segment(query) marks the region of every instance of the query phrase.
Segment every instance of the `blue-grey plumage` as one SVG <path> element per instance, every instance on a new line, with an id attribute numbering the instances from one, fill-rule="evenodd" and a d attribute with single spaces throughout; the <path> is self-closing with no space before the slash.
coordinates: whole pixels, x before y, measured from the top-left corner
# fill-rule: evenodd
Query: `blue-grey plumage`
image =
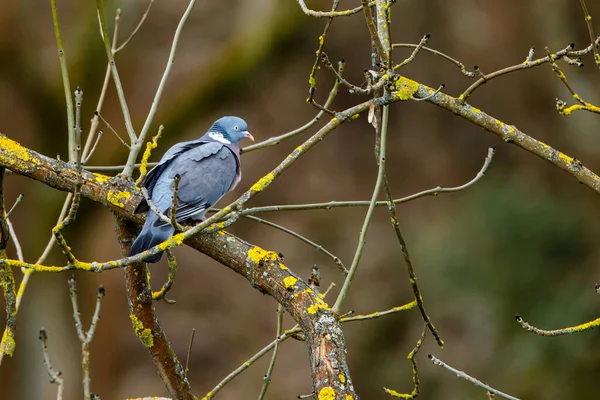
<path id="1" fill-rule="evenodd" d="M 236 186 L 241 177 L 238 141 L 247 138 L 254 140 L 248 129 L 245 121 L 237 117 L 223 117 L 215 122 L 206 134 L 197 140 L 176 144 L 167 151 L 160 161 L 148 174 L 142 184 L 147 190 L 152 203 L 164 214 L 169 217 L 173 202 L 174 177 L 180 176 L 176 214 L 176 221 L 181 222 L 187 220 L 202 220 L 206 211 L 228 192 Z M 141 232 L 130 248 L 129 255 L 135 255 L 169 239 L 174 234 L 174 228 L 160 219 L 154 212 L 150 211 L 146 200 L 141 201 L 134 213 L 149 212 Z M 144 259 L 147 262 L 157 262 L 162 257 L 162 253 Z"/>

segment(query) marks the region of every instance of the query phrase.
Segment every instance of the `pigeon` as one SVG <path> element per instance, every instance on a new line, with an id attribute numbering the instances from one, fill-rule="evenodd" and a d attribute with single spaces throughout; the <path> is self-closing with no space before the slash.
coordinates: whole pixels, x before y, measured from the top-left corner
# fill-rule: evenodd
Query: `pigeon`
<path id="1" fill-rule="evenodd" d="M 240 158 L 238 143 L 241 139 L 247 138 L 253 141 L 253 137 L 248 131 L 247 123 L 242 119 L 231 115 L 216 120 L 206 134 L 195 140 L 176 144 L 167 151 L 157 165 L 147 175 L 141 185 L 147 189 L 148 196 L 157 209 L 169 218 L 173 204 L 174 178 L 179 177 L 176 214 L 176 222 L 204 220 L 205 212 L 238 184 L 241 178 Z M 173 235 L 175 228 L 162 220 L 150 208 L 145 198 L 135 209 L 135 214 L 148 212 L 143 228 L 129 250 L 129 256 L 135 255 L 162 243 Z M 148 257 L 143 261 L 153 263 L 158 262 L 162 256 L 162 252 Z"/>

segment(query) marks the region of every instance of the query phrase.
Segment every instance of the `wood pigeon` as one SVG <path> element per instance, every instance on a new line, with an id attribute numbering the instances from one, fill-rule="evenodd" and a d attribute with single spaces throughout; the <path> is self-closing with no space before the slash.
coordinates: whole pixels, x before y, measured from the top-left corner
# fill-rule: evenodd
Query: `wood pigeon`
<path id="1" fill-rule="evenodd" d="M 242 118 L 227 116 L 216 121 L 205 135 L 195 140 L 176 144 L 167 151 L 159 162 L 147 175 L 142 184 L 147 190 L 152 203 L 164 214 L 169 217 L 173 203 L 174 177 L 179 176 L 176 216 L 177 222 L 188 220 L 203 220 L 205 212 L 227 193 L 235 187 L 241 178 L 240 160 L 238 142 L 243 138 L 255 139 L 248 131 L 247 124 Z M 169 239 L 175 231 L 173 226 L 163 221 L 154 213 L 144 198 L 136 208 L 135 213 L 149 212 L 141 232 L 130 248 L 129 256 L 135 255 Z M 159 261 L 163 252 L 147 257 L 144 261 L 153 263 Z"/>

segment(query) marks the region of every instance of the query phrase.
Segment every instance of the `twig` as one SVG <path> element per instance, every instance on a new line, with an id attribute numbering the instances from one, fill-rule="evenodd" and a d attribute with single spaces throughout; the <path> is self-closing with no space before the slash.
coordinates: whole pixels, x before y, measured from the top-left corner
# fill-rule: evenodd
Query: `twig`
<path id="1" fill-rule="evenodd" d="M 403 311 L 411 310 L 417 306 L 416 299 L 410 302 L 401 306 L 395 307 L 388 310 L 375 312 L 369 314 L 363 315 L 358 315 L 350 317 L 344 317 L 340 319 L 341 323 L 367 320 L 371 319 L 375 319 L 392 314 Z"/>
<path id="2" fill-rule="evenodd" d="M 79 171 L 80 171 L 82 160 L 82 155 L 81 134 L 82 130 L 81 125 L 81 109 L 83 98 L 83 93 L 79 85 L 74 92 L 75 100 L 75 124 L 73 128 L 74 132 L 75 141 L 76 163 Z"/>
<path id="3" fill-rule="evenodd" d="M 364 207 L 370 205 L 370 201 L 333 201 L 329 202 L 307 204 L 287 205 L 278 205 L 249 208 L 242 211 L 240 215 L 244 216 L 271 212 L 284 211 L 294 211 L 318 209 L 323 209 L 327 210 L 340 207 Z M 437 194 L 461 191 L 477 183 L 485 174 L 492 160 L 496 150 L 492 147 L 487 150 L 489 151 L 482 167 L 475 177 L 470 181 L 460 186 L 447 188 L 440 186 L 430 189 L 405 197 L 393 200 L 393 204 L 399 204 L 411 201 L 421 197 L 431 195 L 436 196 Z M 387 201 L 378 201 L 375 205 L 380 207 L 389 205 Z"/>
<path id="4" fill-rule="evenodd" d="M 370 35 L 378 54 L 380 58 L 384 63 L 386 67 L 389 65 L 389 61 L 388 54 L 385 50 L 382 43 L 374 23 L 373 16 L 371 12 L 371 6 L 367 0 L 361 0 L 362 7 L 366 22 Z"/>
<path id="5" fill-rule="evenodd" d="M 415 357 L 422 345 L 425 339 L 427 331 L 427 327 L 425 323 L 425 325 L 420 338 L 411 352 L 408 354 L 407 359 L 411 362 L 412 366 L 412 370 L 413 388 L 412 392 L 407 394 L 399 393 L 392 389 L 384 388 L 384 391 L 393 397 L 405 399 L 413 399 L 417 398 L 420 392 L 420 379 L 418 373 L 418 369 Z"/>
<path id="6" fill-rule="evenodd" d="M 82 164 L 86 164 L 95 152 L 100 140 L 102 137 L 104 132 L 102 131 L 104 130 L 100 130 L 93 145 L 89 151 L 89 153 L 87 157 L 82 161 Z"/>
<path id="7" fill-rule="evenodd" d="M 330 12 L 316 11 L 309 9 L 306 5 L 304 0 L 297 0 L 302 10 L 306 15 L 317 18 L 331 18 L 343 16 L 349 16 L 358 13 L 363 9 L 362 5 L 352 9 L 341 11 L 337 11 L 333 10 Z M 373 1 L 368 4 L 371 6 L 375 4 L 375 1 Z"/>
<path id="8" fill-rule="evenodd" d="M 278 353 L 280 343 L 278 340 L 275 344 L 271 360 L 266 374 L 264 377 L 264 382 L 261 391 L 259 395 L 258 400 L 264 399 L 264 397 L 271 381 L 271 377 L 273 372 L 276 360 Z M 278 338 L 282 335 L 283 331 L 283 314 L 284 310 L 282 305 L 279 303 L 277 311 L 277 323 L 276 338 Z"/>
<path id="9" fill-rule="evenodd" d="M 316 52 L 316 56 L 309 77 L 309 95 L 307 99 L 307 102 L 315 105 L 314 99 L 314 95 L 316 90 L 316 73 L 318 68 L 319 60 L 321 57 L 327 35 L 333 21 L 333 17 L 329 17 L 325 25 L 323 32 L 319 37 L 319 46 Z M 335 12 L 339 4 L 339 0 L 334 0 L 332 6 L 332 12 Z M 300 2 L 301 6 L 302 6 L 303 2 Z"/>
<path id="10" fill-rule="evenodd" d="M 588 10 L 586 5 L 585 0 L 580 0 L 581 7 L 584 14 L 584 18 L 588 29 L 590 39 L 593 44 L 595 36 L 592 21 L 592 17 Z M 600 55 L 596 46 L 593 46 L 593 52 L 594 60 L 598 68 L 600 69 Z"/>
<path id="11" fill-rule="evenodd" d="M 54 30 L 58 52 L 60 66 L 66 103 L 66 107 L 68 124 L 68 145 L 69 161 L 75 162 L 77 157 L 75 143 L 75 137 L 73 129 L 74 125 L 73 102 L 71 95 L 71 90 L 69 78 L 68 67 L 61 37 L 56 0 L 51 0 L 51 5 Z"/>
<path id="12" fill-rule="evenodd" d="M 173 179 L 173 188 L 172 201 L 172 205 L 170 209 L 170 223 L 175 229 L 180 228 L 180 230 L 183 230 L 179 225 L 177 221 L 177 212 L 178 202 L 179 198 L 178 197 L 179 183 L 181 179 L 180 175 L 178 173 Z"/>
<path id="13" fill-rule="evenodd" d="M 562 115 L 566 116 L 570 115 L 573 111 L 580 110 L 584 110 L 595 113 L 600 114 L 600 107 L 597 106 L 582 99 L 575 91 L 569 83 L 566 76 L 556 63 L 552 62 L 551 65 L 552 69 L 557 75 L 561 80 L 565 86 L 569 91 L 575 100 L 580 103 L 567 107 L 565 102 L 561 100 L 557 99 L 556 104 L 557 111 Z M 549 50 L 546 48 L 547 52 Z"/>
<path id="14" fill-rule="evenodd" d="M 250 215 L 245 215 L 244 217 L 269 226 L 282 231 L 291 235 L 304 242 L 325 254 L 332 259 L 335 264 L 339 267 L 342 272 L 346 276 L 348 275 L 348 271 L 345 267 L 340 258 L 336 256 L 330 252 L 322 246 L 299 234 L 290 229 L 266 220 Z"/>
<path id="15" fill-rule="evenodd" d="M 439 51 L 425 46 L 421 46 L 421 44 L 398 43 L 392 45 L 392 49 L 399 47 L 412 48 L 416 48 L 420 46 L 421 50 L 429 52 L 435 55 L 439 56 L 456 65 L 461 71 L 464 75 L 470 78 L 474 78 L 476 73 L 467 71 L 463 63 Z M 396 69 L 396 67 L 393 68 Z"/>
<path id="16" fill-rule="evenodd" d="M 577 51 L 573 51 L 573 44 L 571 44 L 554 54 L 551 54 L 539 59 L 525 62 L 498 70 L 484 75 L 464 91 L 458 98 L 459 102 L 464 104 L 466 100 L 477 88 L 491 80 L 500 76 L 513 72 L 538 66 L 549 62 L 553 62 L 564 57 L 579 56 L 590 51 L 596 47 L 592 46 L 588 51 L 586 49 Z"/>
<path id="17" fill-rule="evenodd" d="M 480 387 L 492 393 L 510 400 L 519 400 L 518 398 L 511 396 L 491 387 L 476 379 L 470 376 L 464 372 L 456 369 L 448 365 L 439 359 L 429 353 L 428 357 L 433 361 L 434 365 L 440 366 L 450 371 L 455 374 L 459 377 L 464 379 L 472 383 L 476 386 Z"/>
<path id="18" fill-rule="evenodd" d="M 124 140 L 119 134 L 99 112 L 100 111 L 96 111 L 95 110 L 94 115 L 100 119 L 106 126 L 119 140 L 127 149 L 131 149 L 131 146 L 124 141 Z"/>
<path id="19" fill-rule="evenodd" d="M 340 61 L 337 71 L 333 66 L 326 53 L 324 51 L 321 55 L 321 60 L 325 67 L 333 73 L 336 78 L 336 82 L 338 82 L 344 85 L 349 88 L 349 92 L 355 94 L 370 94 L 370 89 L 364 89 L 351 83 L 345 79 L 342 75 L 343 71 L 344 61 Z"/>
<path id="20" fill-rule="evenodd" d="M 441 84 L 437 89 L 427 96 L 422 98 L 413 98 L 410 100 L 417 101 L 424 101 L 428 100 L 433 97 L 437 95 L 445 86 L 445 84 Z"/>
<path id="21" fill-rule="evenodd" d="M 9 218 L 8 217 L 8 215 L 6 220 L 9 230 L 10 237 L 14 246 L 15 246 L 15 250 L 17 255 L 17 259 L 24 262 L 24 258 L 22 249 L 17 235 L 13 225 Z"/>
<path id="22" fill-rule="evenodd" d="M 41 327 L 39 337 L 40 342 L 41 340 L 43 356 L 47 371 L 50 377 L 50 383 L 54 383 L 58 386 L 57 395 L 57 400 L 62 400 L 64 392 L 64 381 L 62 377 L 61 378 L 62 372 L 60 371 L 56 371 L 52 366 L 48 352 L 47 345 L 47 341 L 48 337 L 45 329 Z"/>
<path id="23" fill-rule="evenodd" d="M 95 116 L 91 119 L 90 128 L 84 149 L 82 155 L 84 159 L 84 165 L 90 159 L 95 150 L 100 138 L 98 138 L 94 141 L 94 137 L 99 124 L 99 119 L 98 115 L 93 115 Z M 106 69 L 105 75 L 102 87 L 95 110 L 100 113 L 102 109 L 105 97 L 107 92 L 111 74 L 111 66 L 108 62 Z M 121 10 L 120 8 L 116 10 L 115 23 L 113 33 L 113 38 L 111 46 L 111 50 L 113 54 L 116 47 L 121 16 Z M 102 136 L 102 131 L 100 131 L 98 136 Z M 90 148 L 93 142 L 95 143 L 93 148 Z"/>
<path id="24" fill-rule="evenodd" d="M 540 329 L 530 324 L 523 320 L 521 316 L 517 315 L 516 314 L 515 318 L 518 323 L 525 329 L 531 332 L 541 336 L 557 336 L 581 332 L 596 328 L 596 327 L 600 326 L 600 318 L 591 321 L 586 323 L 574 326 L 553 330 L 546 330 Z"/>
<path id="25" fill-rule="evenodd" d="M 417 55 L 421 50 L 430 38 L 430 34 L 428 33 L 423 36 L 423 37 L 420 41 L 415 47 L 413 51 L 409 57 L 404 60 L 399 64 L 393 67 L 394 70 L 397 70 L 408 64 L 414 60 Z M 395 45 L 393 45 L 397 47 L 399 46 Z"/>
<path id="26" fill-rule="evenodd" d="M 113 50 L 115 54 L 119 52 L 124 49 L 137 33 L 138 32 L 145 21 L 154 2 L 154 0 L 150 0 L 147 8 L 140 20 L 135 28 L 126 40 L 117 48 Z"/>
<path id="27" fill-rule="evenodd" d="M 104 14 L 104 0 L 96 0 L 99 20 L 102 36 L 113 79 L 125 122 L 125 126 L 131 143 L 135 143 L 137 137 L 134 130 L 128 106 L 125 97 L 123 89 L 114 58 L 109 37 Z"/>
<path id="28" fill-rule="evenodd" d="M 196 328 L 193 328 L 192 331 L 190 338 L 186 359 L 185 366 L 185 373 L 187 377 L 189 370 L 188 366 L 191 353 L 191 351 L 195 335 Z"/>
<path id="29" fill-rule="evenodd" d="M 395 231 L 400 248 L 406 265 L 410 283 L 419 309 L 421 313 L 424 322 L 436 340 L 439 347 L 443 349 L 444 343 L 432 322 L 424 307 L 424 301 L 417 283 L 417 279 L 404 237 L 401 231 L 395 207 L 392 200 L 392 196 L 387 177 L 384 172 L 383 184 L 384 186 L 384 192 L 388 202 L 388 209 L 390 216 L 391 223 Z"/>
<path id="30" fill-rule="evenodd" d="M 170 250 L 166 250 L 167 257 L 169 269 L 169 272 L 167 282 L 165 282 L 159 291 L 152 293 L 152 300 L 164 300 L 167 304 L 172 304 L 176 302 L 174 300 L 170 300 L 165 297 L 168 292 L 171 288 L 174 282 L 177 272 L 177 263 L 176 259 L 172 254 Z M 186 362 L 186 370 L 187 368 L 187 360 Z"/>
<path id="31" fill-rule="evenodd" d="M 13 211 L 19 204 L 23 199 L 24 198 L 24 194 L 22 193 L 20 194 L 19 194 L 9 211 L 6 214 L 6 218 L 8 218 L 11 214 Z"/>
<path id="32" fill-rule="evenodd" d="M 375 186 L 370 204 L 368 209 L 360 232 L 359 239 L 353 260 L 348 274 L 332 309 L 334 313 L 339 314 L 341 306 L 349 291 L 353 279 L 356 272 L 363 252 L 366 236 L 371 220 L 375 206 L 382 184 L 385 171 L 385 165 L 386 143 L 388 123 L 389 106 L 384 106 L 383 111 L 383 115 L 378 165 L 378 173 Z"/>
<path id="33" fill-rule="evenodd" d="M 137 140 L 133 141 L 126 165 L 123 171 L 123 174 L 131 176 L 133 172 L 135 162 L 145 140 L 146 135 L 154 118 L 164 89 L 173 64 L 178 42 L 183 28 L 195 4 L 195 0 L 190 0 L 187 8 L 178 24 L 174 35 L 170 52 L 165 69 L 146 119 L 141 131 Z"/>
<path id="34" fill-rule="evenodd" d="M 103 286 L 100 286 L 98 290 L 96 305 L 89 330 L 85 331 L 82 325 L 80 313 L 77 300 L 77 289 L 75 276 L 73 274 L 69 280 L 69 291 L 72 304 L 76 330 L 81 344 L 83 381 L 84 395 L 84 399 L 91 399 L 90 382 L 90 356 L 89 347 L 99 321 L 99 312 L 100 314 L 102 300 L 105 295 L 105 290 Z"/>
<path id="35" fill-rule="evenodd" d="M 203 397 L 204 400 L 210 400 L 226 385 L 233 379 L 244 371 L 278 344 L 288 339 L 297 333 L 302 332 L 298 324 L 291 329 L 286 331 L 281 335 L 266 346 L 228 375 Z"/>
<path id="36" fill-rule="evenodd" d="M 142 186 L 141 191 L 147 204 L 152 212 L 153 212 L 158 216 L 160 220 L 169 225 L 172 225 L 173 222 L 171 218 L 163 213 L 162 211 L 157 208 L 150 198 L 147 189 Z M 175 221 L 174 229 L 181 232 L 186 230 L 187 229 Z"/>

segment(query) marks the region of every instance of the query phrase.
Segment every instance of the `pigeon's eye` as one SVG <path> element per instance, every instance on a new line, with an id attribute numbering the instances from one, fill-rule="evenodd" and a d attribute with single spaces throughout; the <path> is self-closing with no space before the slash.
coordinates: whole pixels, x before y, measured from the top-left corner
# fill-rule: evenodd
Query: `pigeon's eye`
<path id="1" fill-rule="evenodd" d="M 235 127 L 234 125 L 234 130 L 238 131 L 239 129 L 240 128 L 236 125 Z"/>

